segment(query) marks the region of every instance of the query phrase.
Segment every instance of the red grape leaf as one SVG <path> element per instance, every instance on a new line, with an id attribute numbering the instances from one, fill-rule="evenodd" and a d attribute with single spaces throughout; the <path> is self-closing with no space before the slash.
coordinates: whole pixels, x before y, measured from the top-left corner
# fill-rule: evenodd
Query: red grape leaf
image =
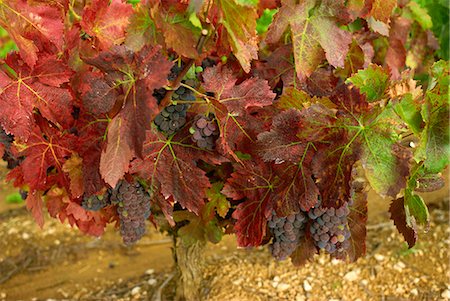
<path id="1" fill-rule="evenodd" d="M 26 206 L 33 216 L 37 224 L 42 228 L 44 224 L 43 210 L 42 209 L 43 207 L 42 192 L 34 190 L 30 190 L 27 197 L 26 202 Z"/>
<path id="2" fill-rule="evenodd" d="M 303 117 L 301 111 L 294 109 L 289 109 L 291 110 L 281 112 L 274 118 L 270 132 L 259 133 L 256 147 L 258 153 L 265 162 L 274 161 L 279 164 L 286 161 L 295 163 L 299 161 L 305 151 L 306 142 L 299 139 L 297 135 L 302 117 Z"/>
<path id="3" fill-rule="evenodd" d="M 223 194 L 234 200 L 244 200 L 236 208 L 232 216 L 236 221 L 234 228 L 237 236 L 237 242 L 240 247 L 247 247 L 260 245 L 266 233 L 266 227 L 267 221 L 272 212 L 274 203 L 272 196 L 272 192 L 275 179 L 269 164 L 255 161 L 244 161 L 244 165 L 237 165 L 235 171 L 227 181 L 222 191 Z"/>
<path id="4" fill-rule="evenodd" d="M 64 30 L 62 8 L 48 4 L 44 5 L 26 1 L 17 0 L 13 1 L 0 1 L 0 26 L 6 29 L 17 45 L 22 59 L 32 68 L 38 60 L 38 52 L 45 50 L 43 47 L 48 44 L 55 46 L 59 51 L 62 47 L 63 43 L 63 28 Z M 49 50 L 52 48 L 48 46 Z"/>
<path id="5" fill-rule="evenodd" d="M 42 132 L 38 126 L 35 126 L 26 145 L 21 146 L 20 156 L 24 156 L 25 158 L 18 168 L 21 169 L 25 182 L 30 186 L 30 190 L 39 190 L 44 191 L 52 186 L 58 180 L 62 186 L 69 186 L 69 182 L 65 177 L 62 168 L 66 159 L 71 156 L 75 145 L 75 136 L 68 134 L 63 134 L 52 128 L 48 128 L 46 132 Z M 51 177 L 47 174 L 52 172 L 54 168 L 61 176 L 55 177 Z"/>
<path id="6" fill-rule="evenodd" d="M 105 182 L 114 187 L 127 171 L 129 163 L 134 156 L 142 156 L 143 143 L 146 136 L 146 132 L 151 126 L 150 122 L 159 112 L 156 100 L 152 95 L 153 90 L 162 86 L 167 83 L 167 76 L 172 65 L 160 52 L 161 47 L 144 47 L 139 53 L 134 53 L 124 46 L 115 46 L 108 51 L 102 52 L 95 57 L 83 59 L 88 63 L 95 66 L 105 73 L 105 77 L 117 84 L 115 88 L 123 90 L 123 95 L 119 96 L 117 100 L 124 100 L 120 112 L 113 118 L 109 126 L 107 137 L 107 143 L 100 160 L 100 171 Z"/>
<path id="7" fill-rule="evenodd" d="M 293 50 L 295 62 L 295 67 L 298 77 L 303 80 L 310 75 L 315 70 L 325 57 L 332 66 L 339 67 L 344 67 L 344 61 L 352 39 L 350 33 L 339 28 L 337 21 L 337 17 L 346 9 L 343 5 L 343 1 L 332 1 L 330 0 L 322 1 L 318 5 L 315 0 L 311 0 L 303 1 L 298 4 L 293 0 L 285 0 L 269 29 L 266 40 L 270 45 L 278 42 L 287 28 L 290 28 L 292 34 Z"/>
<path id="8" fill-rule="evenodd" d="M 233 53 L 236 57 L 241 65 L 243 70 L 247 73 L 250 72 L 250 64 L 253 59 L 258 59 L 258 36 L 256 30 L 256 20 L 258 17 L 256 10 L 256 8 L 243 5 L 239 1 L 231 0 L 219 0 L 218 4 L 223 15 L 221 22 L 226 29 L 228 42 L 231 46 Z"/>
<path id="9" fill-rule="evenodd" d="M 393 78 L 399 79 L 400 77 L 401 68 L 404 68 L 406 60 L 406 50 L 405 45 L 409 36 L 411 27 L 412 21 L 406 18 L 400 16 L 393 19 L 389 33 L 389 46 L 387 50 L 385 59 L 386 65 L 390 68 Z"/>
<path id="10" fill-rule="evenodd" d="M 132 145 L 131 137 L 132 133 L 130 130 L 128 121 L 122 113 L 120 113 L 112 119 L 108 126 L 107 139 L 106 147 L 102 152 L 100 160 L 100 172 L 103 178 L 111 187 L 115 187 L 118 182 L 128 170 L 130 161 L 135 155 Z"/>
<path id="11" fill-rule="evenodd" d="M 353 262 L 366 253 L 366 240 L 367 208 L 368 210 L 367 199 L 368 185 L 367 181 L 364 177 L 364 172 L 361 167 L 361 164 L 358 163 L 353 166 L 352 173 L 351 183 L 350 185 L 351 189 L 350 193 L 353 204 L 349 206 L 350 212 L 347 218 L 348 221 L 348 225 L 351 235 L 349 239 L 350 245 L 341 255 L 343 256 L 337 258 L 344 260 L 344 259 L 348 259 Z"/>
<path id="12" fill-rule="evenodd" d="M 76 128 L 83 128 L 79 135 L 77 146 L 77 152 L 82 159 L 82 167 L 83 179 L 84 193 L 88 196 L 95 194 L 101 190 L 105 185 L 100 173 L 100 161 L 105 131 L 107 130 L 108 119 L 99 119 L 93 118 L 92 114 L 88 113 L 81 109 L 80 115 L 77 120 Z"/>
<path id="13" fill-rule="evenodd" d="M 126 124 L 123 133 L 130 141 L 133 152 L 138 156 L 142 156 L 142 145 L 145 139 L 145 131 L 150 128 L 150 122 L 159 112 L 158 106 L 156 100 L 152 95 L 154 90 L 163 86 L 167 83 L 167 74 L 169 73 L 172 63 L 167 60 L 161 52 L 161 46 L 149 47 L 145 47 L 137 53 L 133 53 L 131 50 L 124 46 L 114 46 L 108 51 L 101 52 L 97 57 L 85 58 L 83 60 L 90 64 L 95 66 L 105 73 L 105 79 L 112 81 L 115 88 L 123 90 L 123 95 L 120 95 L 116 101 L 123 101 L 121 114 Z"/>
<path id="14" fill-rule="evenodd" d="M 55 218 L 58 217 L 62 223 L 67 219 L 72 227 L 75 225 L 84 233 L 95 236 L 101 236 L 104 232 L 106 225 L 106 223 L 112 219 L 112 213 L 107 210 L 103 210 L 96 212 L 88 211 L 81 207 L 78 203 L 71 201 L 65 189 L 55 187 L 48 191 L 46 198 L 46 203 L 50 215 Z"/>
<path id="15" fill-rule="evenodd" d="M 183 207 L 196 214 L 199 215 L 205 202 L 206 196 L 206 191 L 211 185 L 208 178 L 203 170 L 198 167 L 196 163 L 198 159 L 215 164 L 219 164 L 225 160 L 216 154 L 198 148 L 184 142 L 187 132 L 182 131 L 174 137 L 168 140 L 162 135 L 148 131 L 143 153 L 143 159 L 137 159 L 132 162 L 130 173 L 136 173 L 143 178 L 149 180 L 153 187 L 160 187 L 161 194 L 167 199 L 171 197 Z M 177 141 L 180 137 L 181 141 Z"/>
<path id="16" fill-rule="evenodd" d="M 255 128 L 263 126 L 261 121 L 250 115 L 249 110 L 257 108 L 267 106 L 272 104 L 275 96 L 268 85 L 267 81 L 257 78 L 249 78 L 236 86 L 237 79 L 233 74 L 232 70 L 227 67 L 219 65 L 214 67 L 206 69 L 203 75 L 205 89 L 215 93 L 215 98 L 212 102 L 215 108 L 216 117 L 218 121 L 220 132 L 218 150 L 223 154 L 228 154 L 234 157 L 238 162 L 240 160 L 234 151 L 239 143 L 247 139 L 253 140 L 252 134 Z"/>
<path id="17" fill-rule="evenodd" d="M 71 72 L 62 62 L 46 57 L 41 60 L 33 71 L 19 59 L 17 55 L 13 54 L 7 57 L 7 65 L 15 72 L 15 77 L 11 78 L 1 71 L 0 72 L 0 104 L 3 113 L 0 117 L 0 122 L 6 131 L 24 140 L 28 139 L 33 127 L 33 109 L 37 108 L 44 117 L 56 125 L 68 128 L 73 120 L 71 115 L 72 107 L 72 95 L 68 89 L 58 87 L 69 80 Z M 53 69 L 48 66 L 53 64 Z"/>
<path id="18" fill-rule="evenodd" d="M 133 13 L 132 5 L 120 0 L 94 0 L 90 5 L 85 7 L 83 13 L 81 24 L 82 29 L 89 35 L 97 38 L 99 42 L 100 48 L 105 50 L 109 48 L 113 45 L 118 45 L 125 41 L 125 32 L 126 28 L 129 23 L 129 18 Z"/>
<path id="19" fill-rule="evenodd" d="M 283 164 L 274 167 L 275 173 L 282 180 L 275 188 L 273 197 L 276 203 L 276 211 L 281 217 L 300 212 L 300 210 L 307 211 L 316 204 L 320 193 L 313 177 L 309 166 L 314 148 L 313 144 L 308 144 L 305 148 L 301 159 L 295 164 Z"/>
<path id="20" fill-rule="evenodd" d="M 313 241 L 305 236 L 300 240 L 299 245 L 296 250 L 292 253 L 291 258 L 292 264 L 295 266 L 301 266 L 305 264 L 312 259 L 315 254 L 318 254 L 318 250 Z"/>
<path id="21" fill-rule="evenodd" d="M 231 69 L 225 66 L 217 65 L 218 66 L 206 69 L 203 75 L 205 90 L 216 93 L 216 99 L 227 108 L 229 114 L 231 114 L 235 116 L 244 115 L 246 110 L 252 107 L 261 107 L 271 105 L 275 97 L 275 93 L 272 92 L 266 80 L 252 77 L 236 85 L 237 78 Z"/>
<path id="22" fill-rule="evenodd" d="M 72 198 L 77 198 L 82 196 L 84 192 L 84 187 L 82 167 L 82 158 L 77 154 L 75 153 L 63 164 L 62 169 L 64 172 L 68 173 L 70 180 L 70 190 Z"/>
<path id="23" fill-rule="evenodd" d="M 406 217 L 404 202 L 404 197 L 397 199 L 393 200 L 390 206 L 389 211 L 391 215 L 391 219 L 392 219 L 400 234 L 402 234 L 408 244 L 409 248 L 412 248 L 415 244 L 418 238 L 416 226 L 414 220 L 412 224 L 413 228 L 412 228 L 407 224 Z"/>
<path id="24" fill-rule="evenodd" d="M 81 99 L 85 108 L 89 111 L 95 114 L 101 114 L 108 113 L 113 107 L 116 101 L 118 96 L 117 90 L 110 86 L 107 82 L 102 73 L 98 72 L 88 72 L 81 75 L 81 80 L 77 88 L 77 92 L 80 93 Z"/>

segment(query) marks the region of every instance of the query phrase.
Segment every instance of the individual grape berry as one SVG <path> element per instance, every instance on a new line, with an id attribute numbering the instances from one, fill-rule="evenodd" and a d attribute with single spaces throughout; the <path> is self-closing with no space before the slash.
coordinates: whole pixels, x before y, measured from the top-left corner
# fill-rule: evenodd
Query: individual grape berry
<path id="1" fill-rule="evenodd" d="M 334 255 L 339 256 L 349 247 L 349 239 L 351 234 L 347 222 L 347 218 L 350 212 L 348 207 L 348 203 L 346 203 L 342 206 L 338 208 L 327 208 L 321 207 L 319 202 L 317 206 L 309 211 L 308 214 L 309 218 L 312 219 L 309 229 L 312 238 L 315 244 L 318 248 L 323 249 L 327 252 Z"/>
<path id="2" fill-rule="evenodd" d="M 123 241 L 127 245 L 132 244 L 139 240 L 145 233 L 146 227 L 145 222 L 149 217 L 151 213 L 150 202 L 150 195 L 145 190 L 143 186 L 138 182 L 132 183 L 123 180 L 117 184 L 117 185 L 112 192 L 110 198 L 111 203 L 117 204 L 117 211 L 119 215 L 120 223 L 120 231 Z"/>
<path id="3" fill-rule="evenodd" d="M 295 250 L 298 247 L 300 240 L 305 234 L 304 230 L 307 219 L 306 215 L 302 212 L 284 217 L 278 217 L 275 212 L 272 212 L 272 216 L 268 222 L 268 226 L 273 236 L 273 241 L 269 248 L 272 254 L 272 256 L 278 260 L 283 260 L 290 256 Z"/>
<path id="4" fill-rule="evenodd" d="M 176 105 L 170 105 L 165 108 L 155 117 L 154 122 L 160 131 L 169 136 L 173 134 L 183 127 L 186 122 L 186 117 L 188 105 L 184 104 L 178 104 Z"/>
<path id="5" fill-rule="evenodd" d="M 213 150 L 215 146 L 215 141 L 219 135 L 219 132 L 217 124 L 213 116 L 206 116 L 199 114 L 194 119 L 194 121 L 190 129 L 192 136 L 192 141 L 197 143 L 199 147 L 204 149 Z"/>

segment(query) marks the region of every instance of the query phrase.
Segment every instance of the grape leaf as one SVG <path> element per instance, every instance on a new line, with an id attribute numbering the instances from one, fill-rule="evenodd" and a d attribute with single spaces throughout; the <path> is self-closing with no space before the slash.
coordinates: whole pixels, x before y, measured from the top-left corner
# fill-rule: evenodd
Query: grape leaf
<path id="1" fill-rule="evenodd" d="M 404 198 L 400 198 L 392 201 L 389 210 L 391 214 L 391 219 L 393 220 L 396 227 L 400 234 L 402 234 L 408 244 L 409 248 L 412 248 L 415 244 L 418 237 L 417 234 L 417 230 L 415 224 L 412 224 L 412 228 L 407 224 L 406 220 L 406 216 L 404 202 Z"/>
<path id="2" fill-rule="evenodd" d="M 406 50 L 405 46 L 409 33 L 412 21 L 402 16 L 397 16 L 399 17 L 394 18 L 389 33 L 389 46 L 386 55 L 385 61 L 391 72 L 393 78 L 399 78 L 400 76 L 401 68 L 404 68 L 405 63 L 406 59 Z"/>
<path id="3" fill-rule="evenodd" d="M 81 76 L 81 79 L 77 90 L 80 95 L 83 102 L 84 107 L 89 111 L 95 114 L 101 114 L 108 113 L 113 107 L 116 101 L 118 96 L 117 90 L 110 86 L 105 78 L 103 73 L 97 72 L 87 72 Z"/>
<path id="4" fill-rule="evenodd" d="M 103 178 L 111 187 L 115 187 L 118 182 L 129 169 L 129 163 L 135 155 L 133 148 L 132 150 L 131 132 L 127 121 L 121 112 L 120 114 L 113 118 L 108 127 L 106 146 L 101 155 L 100 162 L 100 172 Z"/>
<path id="5" fill-rule="evenodd" d="M 386 23 L 389 21 L 391 14 L 393 10 L 397 5 L 397 1 L 395 0 L 367 0 L 367 1 L 371 8 L 369 14 L 371 16 L 377 20 Z"/>
<path id="6" fill-rule="evenodd" d="M 219 0 L 218 4 L 223 15 L 221 22 L 226 29 L 228 41 L 231 46 L 233 53 L 241 64 L 243 70 L 247 73 L 250 71 L 250 64 L 252 60 L 258 58 L 258 38 L 256 28 L 256 20 L 258 16 L 255 8 L 244 5 L 235 0 Z"/>
<path id="7" fill-rule="evenodd" d="M 46 193 L 46 203 L 50 216 L 59 218 L 62 223 L 67 219 L 71 227 L 75 225 L 84 233 L 95 236 L 101 236 L 104 232 L 107 222 L 112 220 L 113 210 L 104 210 L 95 212 L 86 210 L 77 203 L 72 201 L 69 197 L 65 189 L 54 187 Z"/>
<path id="8" fill-rule="evenodd" d="M 157 26 L 162 32 L 167 48 L 171 48 L 180 55 L 191 58 L 195 58 L 199 56 L 199 54 L 196 48 L 197 42 L 201 34 L 201 29 L 198 28 L 192 25 L 188 18 L 183 14 L 175 12 L 171 9 L 167 10 L 161 5 L 155 5 L 151 10 L 151 14 Z"/>
<path id="9" fill-rule="evenodd" d="M 200 158 L 206 162 L 210 162 L 214 164 L 219 164 L 225 161 L 224 159 L 215 154 L 209 153 L 184 142 L 166 138 L 161 135 L 148 131 L 142 159 L 137 159 L 132 162 L 130 173 L 135 173 L 144 179 L 148 179 L 153 187 L 160 187 L 159 190 L 166 200 L 171 197 L 183 207 L 199 216 L 205 203 L 206 195 L 206 190 L 211 187 L 209 180 L 204 171 L 196 165 L 196 161 Z M 186 131 L 179 133 L 175 139 L 187 135 Z"/>
<path id="10" fill-rule="evenodd" d="M 257 78 L 251 78 L 247 79 L 238 85 L 236 85 L 237 79 L 230 68 L 220 65 L 206 69 L 203 75 L 204 83 L 204 88 L 208 91 L 216 93 L 213 103 L 220 130 L 219 143 L 218 149 L 223 154 L 227 154 L 233 156 L 238 162 L 240 160 L 234 151 L 241 140 L 246 138 L 253 140 L 249 132 L 253 126 L 260 127 L 260 122 L 248 113 L 252 109 L 267 106 L 272 104 L 275 95 L 270 88 L 267 81 Z"/>
<path id="11" fill-rule="evenodd" d="M 68 128 L 73 120 L 71 114 L 72 95 L 68 89 L 59 87 L 69 81 L 71 72 L 63 62 L 50 57 L 43 57 L 36 67 L 32 70 L 26 65 L 20 59 L 16 54 L 11 54 L 7 59 L 7 66 L 14 70 L 15 74 L 8 75 L 0 70 L 0 104 L 3 113 L 0 117 L 0 122 L 6 131 L 22 139 L 27 140 L 33 127 L 33 109 L 39 109 L 40 113 L 47 119 L 60 127 Z"/>
<path id="12" fill-rule="evenodd" d="M 77 198 L 83 195 L 84 191 L 84 187 L 82 167 L 82 158 L 77 154 L 75 153 L 63 164 L 62 169 L 63 171 L 69 174 L 70 182 L 70 191 L 73 198 Z"/>
<path id="13" fill-rule="evenodd" d="M 206 194 L 208 198 L 208 203 L 207 203 L 203 212 L 203 220 L 212 220 L 216 212 L 220 217 L 225 218 L 230 208 L 230 204 L 226 198 L 221 192 L 222 188 L 223 188 L 224 184 L 220 182 L 215 182 L 217 183 L 212 184 L 211 188 L 206 191 Z"/>
<path id="14" fill-rule="evenodd" d="M 352 204 L 349 208 L 350 209 L 350 213 L 347 219 L 349 228 L 351 233 L 350 242 L 350 246 L 345 251 L 339 259 L 344 259 L 348 258 L 351 262 L 355 261 L 366 253 L 366 236 L 367 212 L 368 208 L 367 197 L 368 188 L 367 181 L 364 177 L 364 172 L 361 167 L 361 164 L 358 163 L 353 166 L 350 186 L 351 188 L 350 192 Z"/>
<path id="15" fill-rule="evenodd" d="M 400 190 L 406 186 L 406 179 L 409 174 L 410 168 L 410 161 L 412 158 L 412 154 L 411 150 L 398 144 L 399 139 L 396 128 L 401 127 L 398 117 L 394 114 L 392 109 L 386 109 L 378 115 L 377 120 L 368 126 L 366 130 L 362 130 L 361 134 L 364 142 L 362 144 L 362 154 L 361 158 L 366 174 L 366 176 L 372 188 L 379 194 L 395 197 Z"/>
<path id="16" fill-rule="evenodd" d="M 412 94 L 408 93 L 397 103 L 394 106 L 394 110 L 399 116 L 409 127 L 415 135 L 419 135 L 422 130 L 423 124 L 423 120 L 421 114 L 421 104 L 418 100 L 414 99 Z"/>
<path id="17" fill-rule="evenodd" d="M 299 139 L 297 135 L 303 115 L 300 110 L 292 109 L 282 112 L 274 118 L 270 132 L 259 133 L 256 148 L 258 153 L 265 162 L 274 161 L 277 165 L 286 161 L 295 163 L 300 161 L 306 147 L 306 142 Z"/>
<path id="18" fill-rule="evenodd" d="M 422 159 L 425 158 L 425 166 L 429 172 L 434 173 L 440 172 L 450 163 L 450 139 L 448 118 L 450 111 L 448 99 L 449 73 L 448 62 L 440 61 L 433 65 L 432 69 L 432 73 L 434 85 L 426 92 L 426 100 L 421 112 L 423 119 L 426 123 L 425 128 L 421 136 L 421 144 L 414 157 Z"/>
<path id="19" fill-rule="evenodd" d="M 30 190 L 28 193 L 26 200 L 26 206 L 33 216 L 37 224 L 42 228 L 44 224 L 43 210 L 42 209 L 43 207 L 42 192 L 34 190 Z"/>
<path id="20" fill-rule="evenodd" d="M 313 239 L 309 239 L 305 236 L 300 240 L 299 245 L 296 250 L 292 253 L 291 258 L 292 264 L 295 266 L 302 266 L 312 259 L 315 254 L 319 254 L 317 248 L 312 240 Z"/>
<path id="21" fill-rule="evenodd" d="M 241 247 L 257 246 L 261 244 L 266 232 L 266 227 L 267 221 L 272 211 L 274 203 L 273 204 L 272 192 L 275 179 L 269 165 L 262 162 L 258 164 L 255 159 L 254 161 L 245 161 L 243 165 L 238 165 L 233 173 L 224 186 L 222 193 L 233 200 L 244 200 L 236 208 L 232 216 L 236 221 L 234 228 L 237 238 L 238 245 Z"/>
<path id="22" fill-rule="evenodd" d="M 0 26 L 6 29 L 19 48 L 20 56 L 27 65 L 33 68 L 38 60 L 38 53 L 46 51 L 54 52 L 53 47 L 61 51 L 63 44 L 63 31 L 64 27 L 62 9 L 55 5 L 33 2 L 16 0 L 12 1 L 0 1 Z"/>
<path id="23" fill-rule="evenodd" d="M 59 133 L 55 128 L 49 128 L 43 133 L 38 126 L 34 126 L 33 130 L 26 145 L 21 146 L 19 155 L 25 157 L 22 163 L 17 168 L 21 170 L 24 179 L 32 191 L 39 190 L 44 191 L 49 188 L 54 184 L 59 182 L 60 185 L 69 187 L 69 181 L 65 177 L 62 168 L 67 159 L 72 155 L 72 151 L 75 147 L 76 137 L 70 134 Z M 50 177 L 49 174 L 54 168 L 60 176 L 58 177 Z"/>
<path id="24" fill-rule="evenodd" d="M 114 83 L 111 88 L 119 89 L 120 93 L 114 103 L 122 101 L 122 109 L 112 120 L 108 130 L 107 145 L 102 154 L 100 162 L 100 169 L 102 176 L 108 184 L 114 188 L 118 181 L 128 170 L 128 163 L 135 156 L 142 156 L 143 143 L 145 139 L 145 133 L 150 127 L 150 122 L 159 112 L 156 100 L 152 95 L 154 89 L 159 88 L 168 82 L 166 78 L 172 64 L 161 54 L 159 46 L 142 48 L 138 53 L 134 53 L 124 46 L 115 46 L 106 52 L 102 52 L 97 56 L 83 59 L 88 63 L 95 66 L 105 73 L 105 78 L 112 79 Z"/>
<path id="25" fill-rule="evenodd" d="M 300 79 L 304 79 L 310 75 L 318 66 L 322 61 L 325 56 L 329 63 L 336 67 L 344 67 L 344 61 L 352 39 L 350 33 L 339 28 L 337 23 L 337 18 L 345 9 L 342 1 L 321 1 L 309 0 L 296 4 L 296 1 L 290 0 L 285 0 L 268 31 L 266 40 L 269 44 L 273 44 L 279 41 L 287 28 L 289 27 L 292 33 L 293 50 L 295 61 L 295 67 L 297 74 Z"/>
<path id="26" fill-rule="evenodd" d="M 129 20 L 130 24 L 128 26 L 126 31 L 127 33 L 125 39 L 125 45 L 131 49 L 135 51 L 139 51 L 149 41 L 151 41 L 151 44 L 157 44 L 156 27 L 154 22 L 150 16 L 150 10 L 144 3 L 140 3 L 134 6 L 134 13 L 130 16 Z"/>
<path id="27" fill-rule="evenodd" d="M 389 76 L 383 69 L 383 68 L 377 65 L 371 64 L 365 69 L 359 71 L 354 75 L 346 80 L 352 83 L 363 93 L 367 96 L 367 100 L 370 102 L 381 100 L 384 96 L 384 95 L 389 83 Z"/>
<path id="28" fill-rule="evenodd" d="M 91 36 L 97 38 L 101 49 L 106 50 L 112 46 L 121 44 L 125 39 L 125 32 L 126 28 L 129 23 L 129 18 L 133 13 L 132 5 L 126 3 L 121 0 L 95 0 L 89 5 L 84 8 L 82 17 L 81 26 L 84 31 Z"/>

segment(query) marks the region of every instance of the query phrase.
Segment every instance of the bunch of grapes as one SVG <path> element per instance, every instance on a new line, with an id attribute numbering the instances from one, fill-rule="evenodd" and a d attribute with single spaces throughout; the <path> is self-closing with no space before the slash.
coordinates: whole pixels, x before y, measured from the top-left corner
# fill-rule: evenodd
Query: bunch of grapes
<path id="1" fill-rule="evenodd" d="M 117 209 L 120 221 L 120 231 L 123 241 L 127 245 L 132 244 L 139 240 L 145 233 L 145 222 L 149 217 L 151 213 L 150 202 L 150 196 L 139 182 L 130 183 L 123 180 L 117 184 L 117 185 L 112 192 L 111 197 L 111 203 L 117 204 L 118 208 Z"/>
<path id="2" fill-rule="evenodd" d="M 104 195 L 100 195 L 84 196 L 81 205 L 84 209 L 92 211 L 97 211 L 105 207 L 110 204 L 110 202 L 111 190 L 109 189 Z"/>
<path id="3" fill-rule="evenodd" d="M 305 235 L 305 225 L 307 221 L 306 215 L 302 212 L 284 217 L 278 217 L 274 211 L 268 223 L 269 228 L 273 236 L 273 241 L 269 248 L 272 254 L 272 256 L 278 260 L 284 260 L 292 254 L 298 246 L 301 238 Z"/>
<path id="4" fill-rule="evenodd" d="M 188 105 L 184 104 L 178 104 L 176 105 L 170 105 L 165 108 L 155 117 L 154 122 L 160 131 L 167 135 L 172 135 L 184 126 L 186 122 L 186 117 Z"/>
<path id="5" fill-rule="evenodd" d="M 319 207 L 312 209 L 308 212 L 308 216 L 312 221 L 309 228 L 311 236 L 315 244 L 318 248 L 326 250 L 330 254 L 335 254 L 339 255 L 339 253 L 344 252 L 349 246 L 350 231 L 347 222 L 347 218 L 350 212 L 348 203 L 346 203 L 337 209 L 332 207 L 328 208 Z"/>
<path id="6" fill-rule="evenodd" d="M 4 148 L 4 153 L 2 159 L 7 163 L 7 167 L 8 169 L 12 169 L 19 165 L 23 158 L 17 158 L 13 153 L 11 149 L 11 145 L 14 141 L 14 137 L 11 135 L 7 134 L 1 126 L 0 127 L 0 144 L 3 144 Z"/>
<path id="7" fill-rule="evenodd" d="M 213 150 L 215 146 L 215 141 L 219 134 L 218 128 L 215 119 L 211 116 L 205 116 L 201 114 L 195 117 L 192 127 L 189 129 L 192 134 L 192 138 L 193 142 L 196 142 L 199 147 L 204 149 Z"/>

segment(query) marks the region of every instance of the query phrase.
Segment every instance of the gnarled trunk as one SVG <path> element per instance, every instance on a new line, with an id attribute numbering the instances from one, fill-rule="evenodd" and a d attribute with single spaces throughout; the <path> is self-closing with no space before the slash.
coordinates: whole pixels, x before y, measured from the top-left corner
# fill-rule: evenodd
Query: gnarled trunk
<path id="1" fill-rule="evenodd" d="M 176 296 L 176 300 L 196 301 L 201 300 L 201 285 L 203 274 L 205 241 L 198 241 L 188 244 L 185 243 L 178 237 L 174 239 L 174 254 L 176 266 L 177 279 Z"/>

